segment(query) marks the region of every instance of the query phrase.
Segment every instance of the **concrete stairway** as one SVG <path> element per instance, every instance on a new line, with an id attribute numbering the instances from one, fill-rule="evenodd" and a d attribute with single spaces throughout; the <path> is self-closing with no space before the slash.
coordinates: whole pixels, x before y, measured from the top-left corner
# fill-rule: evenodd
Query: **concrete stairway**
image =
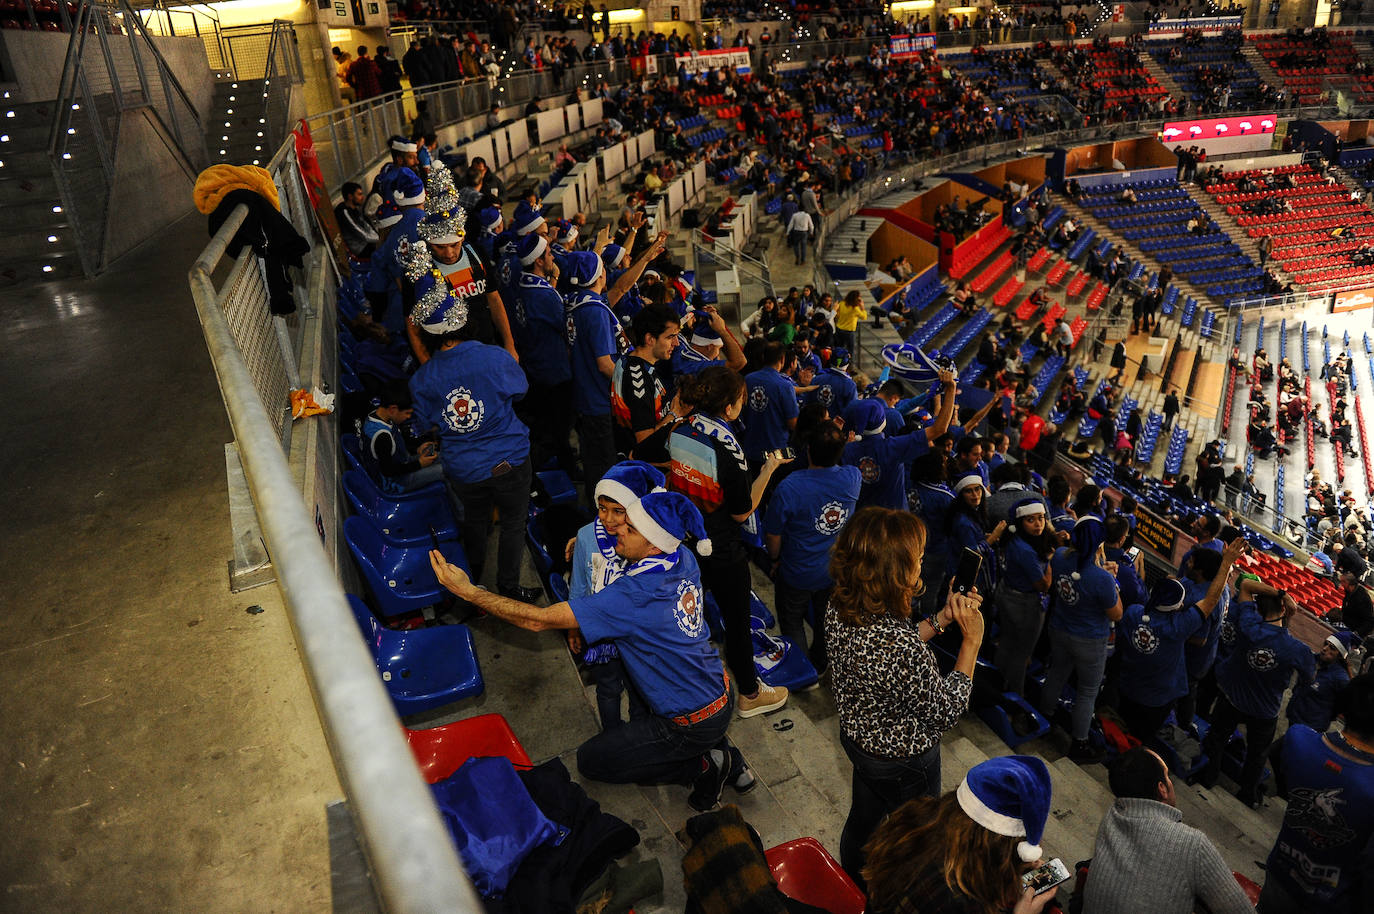
<path id="1" fill-rule="evenodd" d="M 11 104 L 8 98 L 0 100 L 0 187 L 0 208 L 5 212 L 4 228 L 0 230 L 0 286 L 82 274 L 76 234 L 68 219 L 47 149 L 48 137 L 54 112 L 54 103 Z M 100 171 L 93 150 L 90 156 L 74 156 L 75 166 L 67 166 L 78 187 L 88 182 L 80 179 L 89 171 L 92 178 Z"/>
<path id="2" fill-rule="evenodd" d="M 1252 45 L 1247 43 L 1242 46 L 1242 54 L 1259 76 L 1262 81 L 1272 87 L 1281 88 L 1285 85 L 1283 80 L 1258 50 Z"/>
<path id="3" fill-rule="evenodd" d="M 205 143 L 211 164 L 226 163 L 238 165 L 257 164 L 265 167 L 272 154 L 265 139 L 264 80 L 240 80 L 225 72 L 217 72 L 214 96 L 206 123 Z"/>
<path id="4" fill-rule="evenodd" d="M 1161 85 L 1167 89 L 1170 97 L 1175 98 L 1191 98 L 1190 94 L 1184 91 L 1173 78 L 1149 52 L 1142 52 L 1140 56 L 1149 74 Z"/>

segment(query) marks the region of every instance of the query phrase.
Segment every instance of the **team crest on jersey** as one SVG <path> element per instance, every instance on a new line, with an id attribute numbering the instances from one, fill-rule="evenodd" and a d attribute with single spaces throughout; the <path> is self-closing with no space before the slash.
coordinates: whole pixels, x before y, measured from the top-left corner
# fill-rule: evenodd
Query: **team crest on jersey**
<path id="1" fill-rule="evenodd" d="M 764 387 L 757 387 L 749 393 L 748 401 L 750 408 L 756 412 L 762 412 L 768 407 L 768 397 Z"/>
<path id="2" fill-rule="evenodd" d="M 833 387 L 826 385 L 817 389 L 817 398 L 820 403 L 828 407 L 831 405 L 834 399 L 834 391 Z"/>
<path id="3" fill-rule="evenodd" d="M 841 502 L 833 501 L 822 506 L 814 524 L 816 531 L 829 535 L 833 535 L 838 532 L 848 519 L 849 512 Z"/>
<path id="4" fill-rule="evenodd" d="M 1143 655 L 1149 655 L 1155 653 L 1161 643 L 1159 639 L 1148 625 L 1140 624 L 1132 634 L 1132 643 L 1137 652 Z"/>
<path id="5" fill-rule="evenodd" d="M 1219 636 L 1221 643 L 1225 644 L 1229 646 L 1234 643 L 1236 634 L 1235 627 L 1232 621 L 1227 620 L 1222 623 Z"/>
<path id="6" fill-rule="evenodd" d="M 864 483 L 874 483 L 878 481 L 881 475 L 881 467 L 878 461 L 870 456 L 865 456 L 860 459 L 858 466 L 861 473 L 861 478 Z"/>
<path id="7" fill-rule="evenodd" d="M 448 404 L 443 413 L 446 424 L 455 432 L 462 434 L 474 431 L 480 426 L 484 416 L 484 405 L 482 401 L 475 398 L 469 390 L 460 387 L 450 392 L 447 398 Z"/>
<path id="8" fill-rule="evenodd" d="M 679 583 L 677 591 L 677 600 L 673 610 L 674 618 L 681 631 L 689 637 L 696 638 L 703 632 L 704 621 L 701 592 L 698 586 L 690 581 L 684 580 Z"/>
<path id="9" fill-rule="evenodd" d="M 1306 839 L 1316 848 L 1321 849 L 1343 845 L 1354 839 L 1357 835 L 1345 818 L 1341 808 L 1349 803 L 1342 795 L 1344 789 L 1338 788 L 1294 788 L 1290 790 L 1289 803 L 1286 819 L 1301 831 Z"/>
<path id="10" fill-rule="evenodd" d="M 920 515 L 923 507 L 919 490 L 915 489 L 910 489 L 907 494 L 908 507 L 911 512 Z"/>
<path id="11" fill-rule="evenodd" d="M 1273 651 L 1267 648 L 1255 648 L 1248 652 L 1247 661 L 1251 668 L 1261 672 L 1273 671 L 1278 665 L 1277 657 Z"/>
<path id="12" fill-rule="evenodd" d="M 514 303 L 514 315 L 517 322 L 521 327 L 527 326 L 526 312 L 523 302 L 519 296 L 516 296 Z"/>
<path id="13" fill-rule="evenodd" d="M 1058 599 L 1068 606 L 1076 605 L 1079 599 L 1079 593 L 1072 580 L 1069 576 L 1065 575 L 1058 578 L 1055 582 L 1055 586 Z"/>

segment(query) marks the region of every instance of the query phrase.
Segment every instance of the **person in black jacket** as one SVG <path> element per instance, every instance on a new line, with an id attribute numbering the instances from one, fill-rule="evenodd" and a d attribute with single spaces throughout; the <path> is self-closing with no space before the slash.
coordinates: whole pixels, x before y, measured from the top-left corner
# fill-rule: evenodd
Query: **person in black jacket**
<path id="1" fill-rule="evenodd" d="M 402 70 L 400 63 L 392 56 L 388 46 L 379 46 L 376 51 L 375 62 L 379 69 L 379 84 L 381 92 L 385 94 L 400 91 L 401 87 Z"/>
<path id="2" fill-rule="evenodd" d="M 1176 392 L 1171 390 L 1166 396 L 1162 407 L 1163 421 L 1161 431 L 1167 431 L 1171 429 L 1175 418 L 1180 408 L 1179 400 Z"/>
<path id="3" fill-rule="evenodd" d="M 431 72 L 426 53 L 419 40 L 412 40 L 410 48 L 403 57 L 402 62 L 406 76 L 409 80 L 412 88 L 418 88 L 431 83 L 435 81 Z"/>

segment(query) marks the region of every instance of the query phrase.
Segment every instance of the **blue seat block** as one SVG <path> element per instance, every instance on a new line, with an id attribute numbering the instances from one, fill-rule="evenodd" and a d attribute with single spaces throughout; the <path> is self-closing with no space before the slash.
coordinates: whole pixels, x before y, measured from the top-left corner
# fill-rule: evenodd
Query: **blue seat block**
<path id="1" fill-rule="evenodd" d="M 1021 696 L 1013 692 L 1005 692 L 1004 698 L 1015 703 L 1032 716 L 1037 725 L 1035 730 L 1025 735 L 1017 734 L 1011 724 L 1008 714 L 1003 707 L 995 705 L 978 709 L 977 714 L 1003 741 L 1010 748 L 1014 748 L 1023 743 L 1047 734 L 1050 728 L 1049 721 L 1039 715 L 1031 705 Z"/>
<path id="2" fill-rule="evenodd" d="M 439 585 L 429 561 L 430 543 L 417 546 L 403 546 L 388 542 L 370 520 L 363 516 L 353 516 L 344 521 L 345 540 L 383 617 L 392 617 L 418 611 L 446 599 L 447 592 Z M 461 543 L 440 540 L 440 550 L 449 562 L 471 573 Z"/>
<path id="3" fill-rule="evenodd" d="M 364 638 L 372 652 L 380 675 L 399 714 L 404 716 L 434 709 L 462 699 L 481 695 L 485 689 L 470 628 L 460 624 L 401 631 L 391 630 L 382 625 L 359 597 L 349 594 L 348 599 Z"/>

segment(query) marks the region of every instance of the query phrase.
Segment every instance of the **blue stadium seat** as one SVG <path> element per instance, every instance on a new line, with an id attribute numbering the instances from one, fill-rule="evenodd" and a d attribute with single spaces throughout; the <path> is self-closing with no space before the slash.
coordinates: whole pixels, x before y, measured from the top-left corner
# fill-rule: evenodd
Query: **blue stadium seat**
<path id="1" fill-rule="evenodd" d="M 447 625 L 403 631 L 391 630 L 382 625 L 365 603 L 354 594 L 347 597 L 363 636 L 373 654 L 380 675 L 400 716 L 411 715 L 441 707 L 462 699 L 482 695 L 484 682 L 476 654 L 471 630 L 463 624 Z"/>
<path id="2" fill-rule="evenodd" d="M 344 525 L 345 539 L 382 616 L 389 618 L 419 611 L 447 599 L 447 592 L 439 584 L 430 565 L 428 543 L 418 546 L 400 546 L 388 542 L 370 520 L 362 516 L 346 518 Z M 450 563 L 469 571 L 466 557 L 460 542 L 440 540 L 440 550 Z"/>
<path id="3" fill-rule="evenodd" d="M 439 494 L 421 498 L 396 498 L 382 492 L 366 473 L 350 469 L 343 477 L 344 493 L 355 512 L 368 517 L 389 542 L 402 546 L 427 544 L 432 533 L 441 539 L 456 539 L 459 534 L 458 522 L 441 482 L 437 484 Z"/>

